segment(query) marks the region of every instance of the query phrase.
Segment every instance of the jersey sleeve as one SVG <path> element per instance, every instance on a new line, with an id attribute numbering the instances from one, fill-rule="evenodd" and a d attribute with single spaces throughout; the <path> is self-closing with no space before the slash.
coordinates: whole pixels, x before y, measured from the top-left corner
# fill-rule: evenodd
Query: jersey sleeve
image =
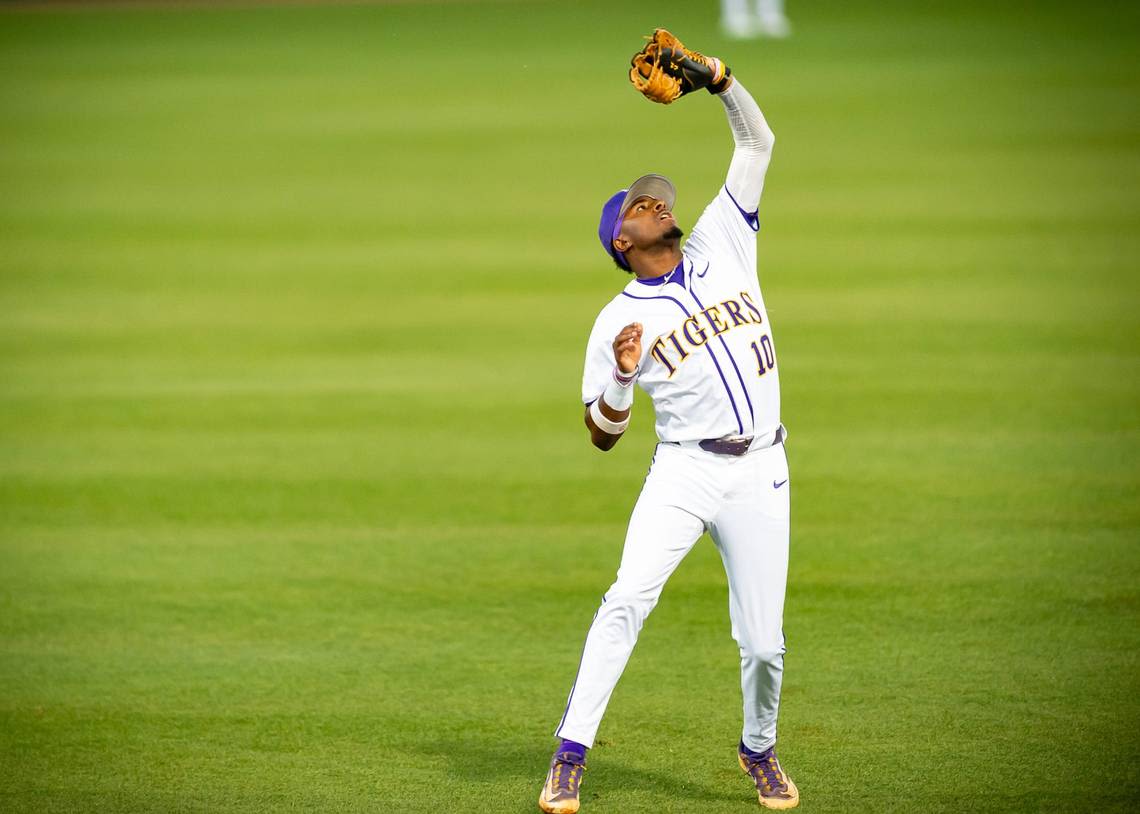
<path id="1" fill-rule="evenodd" d="M 758 208 L 775 138 L 756 102 L 738 80 L 734 79 L 729 88 L 717 96 L 724 105 L 734 141 L 734 149 L 725 184 L 698 221 L 684 251 L 695 259 L 705 260 L 720 274 L 738 274 L 749 280 L 756 280 L 756 234 L 759 228 Z"/>
<path id="2" fill-rule="evenodd" d="M 685 253 L 693 258 L 708 261 L 721 273 L 738 275 L 744 278 L 756 280 L 756 241 L 759 224 L 757 211 L 745 211 L 736 201 L 727 186 L 722 186 L 716 197 L 706 208 L 694 227 L 685 247 Z"/>
<path id="3" fill-rule="evenodd" d="M 601 395 L 610 380 L 615 363 L 613 352 L 613 341 L 621 327 L 614 329 L 615 320 L 609 306 L 598 315 L 586 346 L 582 385 L 582 402 L 589 405 Z"/>
<path id="4" fill-rule="evenodd" d="M 734 141 L 734 150 L 725 185 L 737 205 L 745 212 L 755 212 L 759 204 L 775 140 L 775 136 L 754 99 L 738 80 L 734 79 L 729 88 L 718 96 L 724 106 Z"/>

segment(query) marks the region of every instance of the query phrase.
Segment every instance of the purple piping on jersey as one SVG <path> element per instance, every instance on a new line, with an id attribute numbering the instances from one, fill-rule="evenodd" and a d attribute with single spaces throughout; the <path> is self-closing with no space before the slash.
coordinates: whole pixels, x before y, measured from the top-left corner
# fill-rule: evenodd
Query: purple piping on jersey
<path id="1" fill-rule="evenodd" d="M 740 414 L 733 395 L 717 358 L 711 347 L 706 341 L 705 345 L 722 381 L 738 423 L 738 432 L 743 436 L 743 426 Z M 694 317 L 680 301 L 670 296 L 660 295 L 649 297 L 638 297 L 623 291 L 621 295 L 637 300 L 667 299 L 675 303 L 688 318 Z"/>
<path id="2" fill-rule="evenodd" d="M 743 209 L 733 196 L 730 190 L 725 185 L 724 189 L 749 226 L 755 232 L 759 231 L 758 209 L 750 213 Z"/>
<path id="3" fill-rule="evenodd" d="M 645 279 L 637 278 L 637 282 L 649 286 L 659 286 L 669 282 L 674 282 L 684 287 L 685 285 L 685 279 L 684 260 L 682 260 L 674 269 L 658 277 Z M 676 273 L 678 275 L 676 279 L 672 279 Z"/>
<path id="4" fill-rule="evenodd" d="M 717 336 L 727 354 L 740 383 L 748 405 L 753 431 L 755 431 L 755 418 L 753 406 L 748 392 L 748 388 L 736 363 L 734 357 L 722 336 Z M 702 311 L 706 310 L 703 304 L 691 287 L 687 289 Z"/>

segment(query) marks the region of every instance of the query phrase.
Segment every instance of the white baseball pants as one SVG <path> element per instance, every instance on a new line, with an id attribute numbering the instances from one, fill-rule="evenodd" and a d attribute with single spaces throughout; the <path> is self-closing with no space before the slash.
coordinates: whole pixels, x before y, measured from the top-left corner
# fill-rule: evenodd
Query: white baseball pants
<path id="1" fill-rule="evenodd" d="M 655 606 L 669 577 L 706 529 L 719 550 L 727 574 L 732 635 L 740 647 L 743 700 L 743 743 L 758 752 L 775 744 L 784 650 L 782 622 L 789 554 L 790 487 L 786 454 L 782 444 L 732 457 L 660 443 L 640 496 L 632 514 L 616 580 L 606 593 L 587 634 L 579 669 L 556 735 L 591 747 L 607 704 L 631 654 L 644 621 Z"/>

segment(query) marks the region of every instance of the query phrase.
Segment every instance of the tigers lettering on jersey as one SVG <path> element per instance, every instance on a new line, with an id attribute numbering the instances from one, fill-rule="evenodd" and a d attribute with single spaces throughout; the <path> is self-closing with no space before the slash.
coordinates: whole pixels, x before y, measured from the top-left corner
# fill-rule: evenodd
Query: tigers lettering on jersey
<path id="1" fill-rule="evenodd" d="M 710 339 L 746 324 L 763 324 L 761 312 L 748 292 L 742 291 L 739 299 L 731 298 L 702 310 L 684 320 L 679 328 L 658 337 L 651 347 L 649 355 L 666 367 L 670 379 L 682 363 Z"/>

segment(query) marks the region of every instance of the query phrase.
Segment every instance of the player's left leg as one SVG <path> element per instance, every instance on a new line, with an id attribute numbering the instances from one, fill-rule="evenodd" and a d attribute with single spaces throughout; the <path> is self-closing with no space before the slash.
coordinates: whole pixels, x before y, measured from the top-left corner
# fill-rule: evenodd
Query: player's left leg
<path id="1" fill-rule="evenodd" d="M 785 38 L 791 35 L 791 26 L 784 10 L 784 0 L 756 0 L 757 16 L 757 32 L 763 36 L 778 38 Z"/>
<path id="2" fill-rule="evenodd" d="M 786 457 L 782 444 L 768 449 L 749 453 L 736 465 L 728 497 L 710 524 L 710 532 L 720 552 L 728 578 L 732 633 L 740 648 L 744 720 L 740 753 L 741 764 L 756 782 L 761 804 L 771 808 L 791 808 L 799 802 L 796 787 L 783 773 L 775 756 L 776 731 L 783 672 L 784 640 L 782 628 L 788 566 L 790 519 L 790 484 Z"/>
<path id="3" fill-rule="evenodd" d="M 728 37 L 734 39 L 750 39 L 756 36 L 757 32 L 748 0 L 721 0 L 721 24 L 722 32 Z"/>
<path id="4" fill-rule="evenodd" d="M 728 579 L 732 633 L 740 648 L 744 715 L 743 741 L 747 747 L 760 753 L 774 744 L 783 667 L 784 642 L 782 628 L 789 550 L 790 488 L 786 457 L 782 444 L 747 454 L 734 468 L 733 480 L 728 497 L 710 524 L 710 532 L 722 557 Z"/>

